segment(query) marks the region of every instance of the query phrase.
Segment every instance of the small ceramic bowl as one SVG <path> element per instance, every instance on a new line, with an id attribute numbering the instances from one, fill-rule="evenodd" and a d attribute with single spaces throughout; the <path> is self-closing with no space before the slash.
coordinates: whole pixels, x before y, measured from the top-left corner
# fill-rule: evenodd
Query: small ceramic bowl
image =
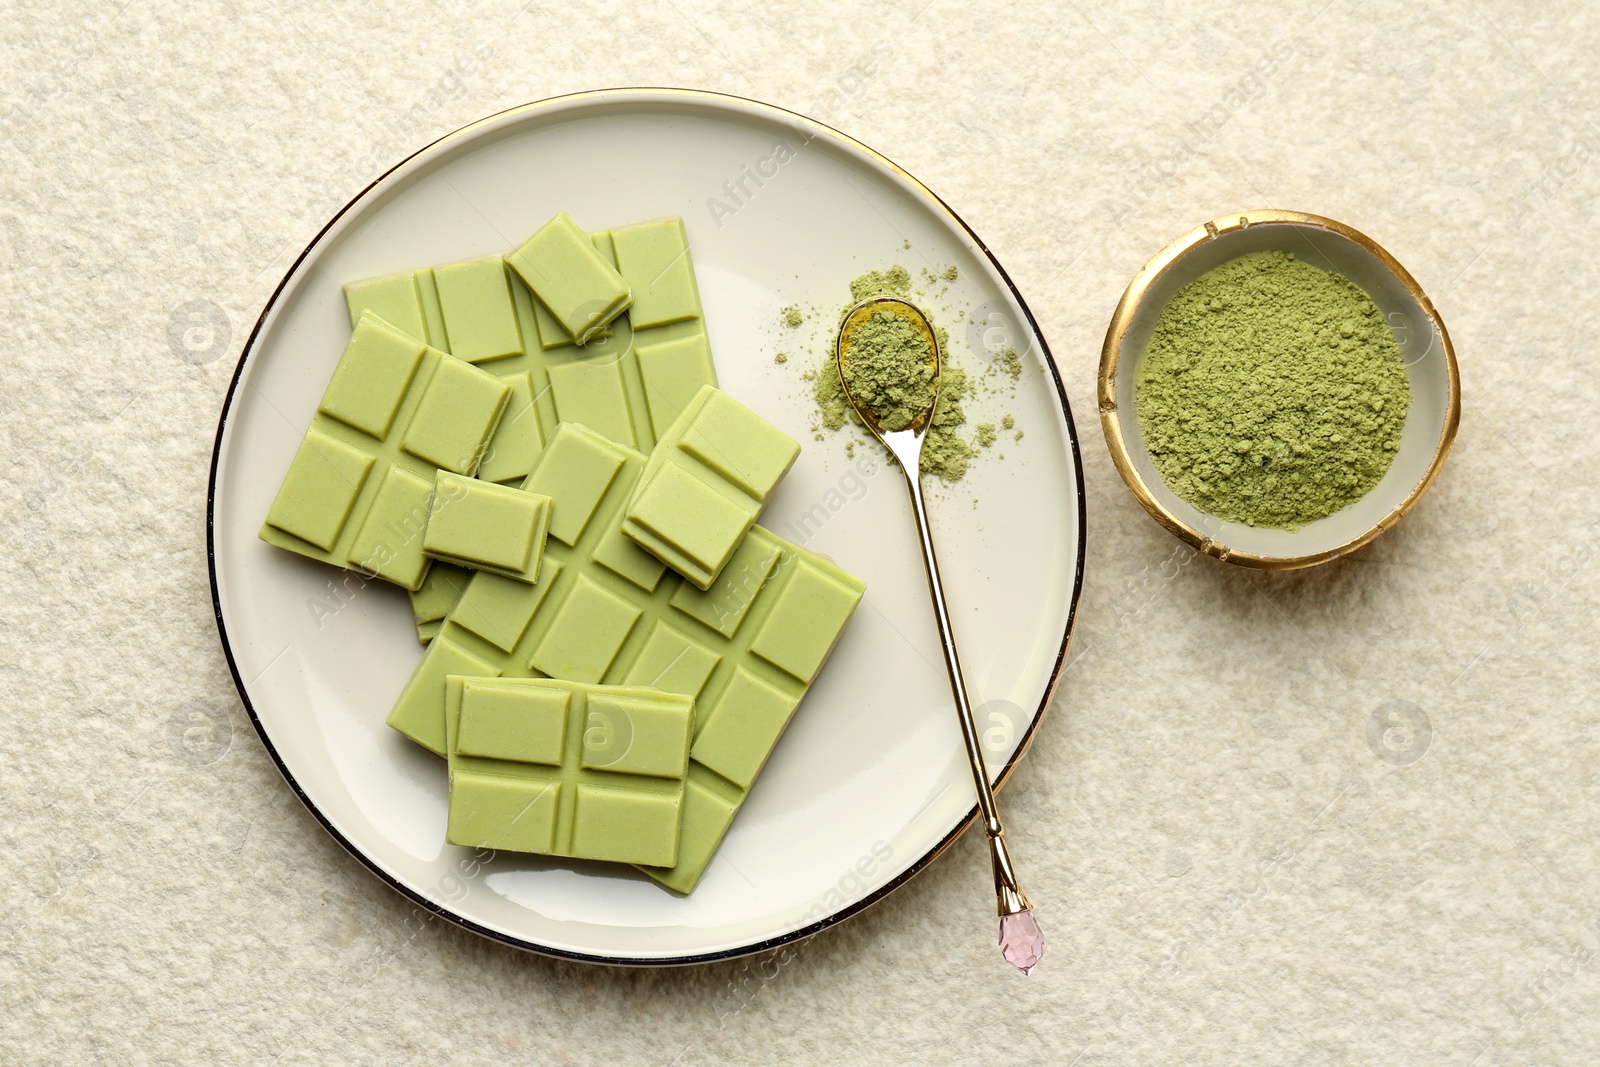
<path id="1" fill-rule="evenodd" d="M 1201 551 L 1231 563 L 1264 569 L 1298 569 L 1341 557 L 1372 541 L 1414 507 L 1436 478 L 1455 438 L 1460 410 L 1458 369 L 1448 334 L 1433 305 L 1409 273 L 1377 243 L 1355 229 L 1325 217 L 1292 211 L 1259 209 L 1215 219 L 1179 237 L 1150 260 L 1130 282 L 1112 318 L 1103 347 L 1098 383 L 1099 409 L 1107 443 L 1120 474 L 1142 506 L 1165 528 Z M 1339 273 L 1366 291 L 1390 324 L 1408 370 L 1411 398 L 1398 453 L 1385 477 L 1363 498 L 1338 512 L 1293 531 L 1249 526 L 1205 514 L 1183 500 L 1166 485 L 1146 449 L 1135 404 L 1135 372 L 1158 318 L 1176 292 L 1204 272 L 1241 254 L 1265 250 L 1287 251 L 1316 266 Z"/>

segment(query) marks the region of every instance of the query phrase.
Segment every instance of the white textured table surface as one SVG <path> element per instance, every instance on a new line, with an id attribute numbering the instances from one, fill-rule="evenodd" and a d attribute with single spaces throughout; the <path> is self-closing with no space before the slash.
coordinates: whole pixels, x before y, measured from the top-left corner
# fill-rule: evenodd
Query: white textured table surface
<path id="1" fill-rule="evenodd" d="M 1595 702 L 1600 345 L 1594 341 L 1600 10 L 1573 2 L 1526 13 L 1506 4 L 1066 5 L 986 11 L 950 0 L 877 5 L 875 26 L 798 5 L 365 3 L 325 12 L 254 0 L 207 7 L 160 0 L 65 5 L 11 1 L 0 8 L 0 409 L 4 731 L 0 738 L 0 1059 L 7 1063 L 694 1063 L 925 1062 L 1432 1064 L 1594 1063 L 1600 1051 L 1600 719 Z M 212 623 L 202 517 L 215 418 L 245 335 L 289 261 L 337 207 L 391 162 L 458 125 L 530 98 L 613 84 L 678 84 L 735 92 L 814 114 L 881 150 L 931 185 L 991 244 L 1039 318 L 1075 401 L 1089 493 L 1088 572 L 1074 654 L 1059 703 L 1005 796 L 1017 854 L 1051 939 L 1045 965 L 1028 981 L 1007 973 L 993 949 L 986 852 L 972 836 L 879 907 L 780 956 L 646 974 L 558 963 L 500 947 L 414 912 L 328 838 L 285 786 L 241 711 Z M 1105 323 L 1127 279 L 1161 244 L 1204 219 L 1251 205 L 1303 208 L 1347 221 L 1385 243 L 1432 295 L 1456 340 L 1465 385 L 1461 436 L 1436 488 L 1398 528 L 1353 559 L 1308 573 L 1264 576 L 1191 556 L 1140 511 L 1115 474 L 1093 415 L 1093 378 Z M 208 315 L 220 326 L 210 347 L 190 327 Z M 1382 719 L 1405 700 L 1416 730 Z"/>

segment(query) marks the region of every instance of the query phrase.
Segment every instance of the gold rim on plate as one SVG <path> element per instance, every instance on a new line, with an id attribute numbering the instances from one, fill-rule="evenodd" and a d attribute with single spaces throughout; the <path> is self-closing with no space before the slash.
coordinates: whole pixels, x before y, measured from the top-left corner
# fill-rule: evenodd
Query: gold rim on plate
<path id="1" fill-rule="evenodd" d="M 974 254 L 988 261 L 1022 313 L 1022 325 L 1036 345 L 1062 413 L 1069 464 L 1074 474 L 1078 539 L 1071 577 L 1067 618 L 1040 701 L 1027 722 L 1014 752 L 993 778 L 997 791 L 1010 777 L 1030 747 L 1064 677 L 1084 575 L 1086 499 L 1077 431 L 1061 374 L 1030 308 L 997 257 L 958 214 L 927 186 L 884 155 L 821 121 L 758 100 L 694 89 L 642 86 L 589 90 L 518 105 L 466 125 L 427 144 L 384 171 L 352 196 L 316 233 L 288 266 L 246 339 L 222 405 L 212 454 L 207 493 L 207 557 L 214 613 L 225 657 L 247 714 L 272 759 L 295 794 L 329 834 L 382 881 L 434 915 L 495 941 L 548 956 L 599 963 L 644 966 L 677 966 L 739 957 L 795 942 L 862 912 L 898 889 L 944 853 L 979 816 L 976 800 L 966 815 L 909 866 L 884 885 L 818 919 L 807 918 L 798 926 L 750 943 L 671 956 L 641 956 L 623 952 L 600 954 L 555 947 L 473 921 L 408 884 L 363 850 L 322 812 L 292 773 L 256 712 L 228 635 L 217 571 L 216 518 L 219 467 L 225 450 L 234 401 L 261 336 L 291 281 L 298 276 L 302 263 L 330 239 L 369 198 L 498 126 L 508 132 L 521 122 L 589 106 L 641 107 L 683 102 L 754 115 L 783 124 L 809 140 L 820 139 L 899 178 L 903 188 L 920 198 L 970 242 Z"/>

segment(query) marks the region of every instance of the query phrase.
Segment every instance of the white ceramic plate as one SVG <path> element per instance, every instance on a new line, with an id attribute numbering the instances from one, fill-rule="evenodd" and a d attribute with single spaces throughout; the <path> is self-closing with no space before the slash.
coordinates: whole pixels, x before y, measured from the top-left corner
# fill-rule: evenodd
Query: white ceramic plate
<path id="1" fill-rule="evenodd" d="M 1078 448 L 1061 382 L 1026 308 L 976 236 L 920 183 L 865 147 L 802 117 L 746 100 L 675 90 L 615 90 L 555 99 L 495 115 L 430 145 L 376 181 L 333 219 L 289 271 L 252 332 L 224 407 L 213 461 L 210 508 L 211 570 L 219 630 L 245 706 L 289 783 L 336 838 L 394 888 L 459 924 L 508 943 L 555 955 L 638 965 L 693 962 L 740 954 L 804 936 L 883 897 L 937 855 L 974 816 L 974 800 L 900 473 L 883 460 L 847 459 L 841 437 L 814 442 L 799 350 L 832 331 L 824 313 L 796 331 L 778 325 L 784 306 L 841 308 L 852 277 L 898 262 L 912 269 L 958 267 L 960 277 L 940 304 L 976 316 L 976 326 L 950 321 L 954 358 L 978 368 L 1003 341 L 1025 354 L 1016 395 L 971 404 L 973 422 L 1012 413 L 1026 440 L 1001 442 L 953 490 L 934 493 L 933 520 L 961 649 L 993 774 L 1005 776 L 1031 739 L 1061 671 L 1081 581 L 1084 511 Z M 697 890 L 679 898 L 628 868 L 502 853 L 488 862 L 444 842 L 447 794 L 444 764 L 384 725 L 385 715 L 421 655 L 404 593 L 380 582 L 335 594 L 340 572 L 261 543 L 256 533 L 349 333 L 339 286 L 348 279 L 506 250 L 560 209 L 594 230 L 675 213 L 686 219 L 721 386 L 806 444 L 761 521 L 772 530 L 804 542 L 867 581 L 867 596 L 778 747 Z"/>

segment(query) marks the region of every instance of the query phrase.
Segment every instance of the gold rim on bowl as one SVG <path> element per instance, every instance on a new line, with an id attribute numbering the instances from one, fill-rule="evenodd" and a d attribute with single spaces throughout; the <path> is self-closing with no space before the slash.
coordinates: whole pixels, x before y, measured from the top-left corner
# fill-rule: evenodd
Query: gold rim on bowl
<path id="1" fill-rule="evenodd" d="M 1457 433 L 1460 414 L 1460 387 L 1457 363 L 1450 337 L 1434 306 L 1410 273 L 1385 249 L 1362 232 L 1330 218 L 1298 211 L 1264 209 L 1233 213 L 1204 223 L 1177 238 L 1155 255 L 1132 277 L 1111 319 L 1103 345 L 1097 383 L 1098 407 L 1107 445 L 1118 472 L 1139 503 L 1164 528 L 1199 551 L 1229 563 L 1266 570 L 1287 570 L 1311 566 L 1345 556 L 1370 542 L 1409 512 L 1434 483 Z M 1300 555 L 1265 555 L 1236 550 L 1196 528 L 1162 502 L 1132 462 L 1119 411 L 1116 380 L 1126 336 L 1137 312 L 1159 280 L 1193 252 L 1226 234 L 1257 226 L 1289 226 L 1326 230 L 1365 251 L 1406 291 L 1431 326 L 1442 347 L 1447 391 L 1442 428 L 1426 471 L 1397 506 L 1371 526 L 1334 547 Z M 1142 353 L 1130 352 L 1128 358 L 1137 359 Z"/>

